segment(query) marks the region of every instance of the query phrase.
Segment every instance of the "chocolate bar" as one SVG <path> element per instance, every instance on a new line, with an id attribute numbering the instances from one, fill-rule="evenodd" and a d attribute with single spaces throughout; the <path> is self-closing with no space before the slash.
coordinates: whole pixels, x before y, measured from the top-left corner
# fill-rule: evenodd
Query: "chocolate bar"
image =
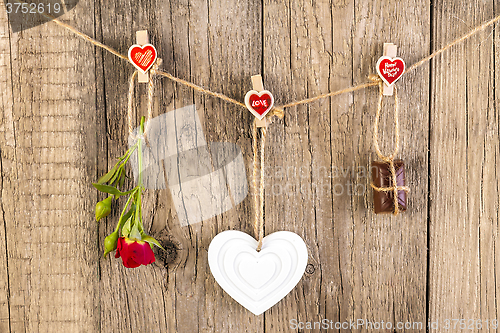
<path id="1" fill-rule="evenodd" d="M 389 188 L 393 186 L 392 177 L 390 169 L 390 165 L 388 162 L 376 161 L 372 161 L 372 181 L 373 185 L 379 188 Z M 378 214 L 383 213 L 394 213 L 395 209 L 394 202 L 394 191 L 378 191 L 373 188 L 374 213 Z M 394 165 L 396 172 L 396 186 L 405 186 L 405 181 L 404 162 L 401 160 L 394 160 Z M 398 190 L 398 197 L 399 211 L 401 212 L 406 210 L 406 192 L 403 190 Z"/>

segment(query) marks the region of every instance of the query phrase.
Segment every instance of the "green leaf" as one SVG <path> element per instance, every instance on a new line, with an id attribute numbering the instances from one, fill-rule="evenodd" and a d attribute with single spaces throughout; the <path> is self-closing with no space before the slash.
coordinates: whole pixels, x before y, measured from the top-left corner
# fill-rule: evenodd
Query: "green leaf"
<path id="1" fill-rule="evenodd" d="M 100 178 L 99 179 L 97 183 L 98 184 L 103 184 L 107 182 L 113 177 L 117 170 L 121 161 L 114 165 L 114 166 L 109 172 Z"/>
<path id="2" fill-rule="evenodd" d="M 124 170 L 124 164 L 122 164 L 119 168 L 115 175 L 109 182 L 110 185 L 114 183 L 117 181 L 119 182 Z"/>
<path id="3" fill-rule="evenodd" d="M 116 188 L 112 186 L 102 184 L 94 183 L 93 182 L 93 186 L 98 190 L 102 192 L 115 195 L 116 197 L 128 195 L 128 194 L 132 193 L 138 189 L 136 188 L 126 192 L 122 192 L 120 191 Z"/>
<path id="4" fill-rule="evenodd" d="M 129 238 L 133 240 L 141 240 L 141 235 L 138 229 L 138 224 L 137 220 L 136 220 L 132 227 L 128 238 Z"/>
<path id="5" fill-rule="evenodd" d="M 103 176 L 98 180 L 97 184 L 102 184 L 106 183 L 115 176 L 115 174 L 118 169 L 118 168 L 122 167 L 126 164 L 132 153 L 137 147 L 137 145 L 134 145 L 134 146 L 128 149 L 125 154 L 118 159 L 118 161 L 108 173 Z"/>
<path id="6" fill-rule="evenodd" d="M 129 217 L 126 221 L 122 228 L 122 236 L 128 238 L 129 235 L 131 230 L 132 217 Z"/>
<path id="7" fill-rule="evenodd" d="M 125 180 L 126 174 L 125 176 L 125 171 L 126 170 L 122 169 L 122 175 L 120 176 L 119 185 L 118 183 L 119 188 L 122 188 Z"/>
<path id="8" fill-rule="evenodd" d="M 165 250 L 157 240 L 150 236 L 142 232 L 141 234 L 142 238 L 142 241 L 145 241 L 151 244 L 155 244 L 156 245 L 165 251 Z"/>
<path id="9" fill-rule="evenodd" d="M 116 227 L 115 232 L 118 232 L 119 230 L 122 226 L 124 221 L 128 219 L 124 218 L 127 214 L 125 213 L 129 205 L 132 200 L 134 195 L 132 194 L 128 199 L 125 205 L 122 210 L 118 223 Z M 131 208 L 135 206 L 133 205 L 132 205 Z M 129 212 L 130 214 L 130 211 Z M 131 217 L 131 214 L 130 215 Z"/>
<path id="10" fill-rule="evenodd" d="M 121 217 L 118 223 L 118 227 L 117 229 L 121 228 L 128 219 L 132 216 L 133 212 L 135 209 L 135 205 L 132 205 L 130 209 L 126 214 Z"/>

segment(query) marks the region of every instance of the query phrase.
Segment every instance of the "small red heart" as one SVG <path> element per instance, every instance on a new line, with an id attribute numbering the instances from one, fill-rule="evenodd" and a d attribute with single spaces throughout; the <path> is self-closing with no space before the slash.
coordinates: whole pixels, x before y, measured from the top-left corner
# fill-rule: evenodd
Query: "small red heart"
<path id="1" fill-rule="evenodd" d="M 272 108 L 274 104 L 274 100 L 273 96 L 269 91 L 265 90 L 259 92 L 252 90 L 246 94 L 245 99 L 245 103 L 250 112 L 256 116 L 261 121 L 265 116 Z"/>
<path id="2" fill-rule="evenodd" d="M 130 62 L 139 70 L 143 73 L 147 72 L 157 59 L 157 52 L 154 46 L 150 44 L 146 44 L 142 46 L 138 45 L 133 45 L 129 48 L 128 55 Z"/>
<path id="3" fill-rule="evenodd" d="M 390 85 L 396 82 L 403 74 L 405 69 L 405 65 L 404 61 L 400 58 L 392 58 L 385 56 L 380 57 L 377 63 L 376 69 L 379 75 L 386 84 Z"/>

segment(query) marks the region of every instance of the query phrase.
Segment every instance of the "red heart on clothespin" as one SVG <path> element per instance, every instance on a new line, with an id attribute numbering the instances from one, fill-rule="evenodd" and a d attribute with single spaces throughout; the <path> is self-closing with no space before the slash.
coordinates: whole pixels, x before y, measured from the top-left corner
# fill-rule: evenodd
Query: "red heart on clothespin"
<path id="1" fill-rule="evenodd" d="M 143 46 L 137 45 L 133 45 L 129 48 L 128 55 L 130 61 L 137 69 L 143 73 L 147 72 L 157 59 L 157 52 L 154 46 L 150 44 L 144 44 Z"/>
<path id="2" fill-rule="evenodd" d="M 262 120 L 265 116 L 272 108 L 274 104 L 274 100 L 273 96 L 269 91 L 265 90 L 258 92 L 255 90 L 250 90 L 245 97 L 245 103 L 250 112 L 260 120 Z"/>
<path id="3" fill-rule="evenodd" d="M 396 82 L 400 78 L 404 72 L 405 68 L 405 64 L 402 59 L 397 57 L 393 58 L 385 56 L 381 56 L 377 62 L 376 69 L 378 74 L 385 83 L 389 86 Z"/>

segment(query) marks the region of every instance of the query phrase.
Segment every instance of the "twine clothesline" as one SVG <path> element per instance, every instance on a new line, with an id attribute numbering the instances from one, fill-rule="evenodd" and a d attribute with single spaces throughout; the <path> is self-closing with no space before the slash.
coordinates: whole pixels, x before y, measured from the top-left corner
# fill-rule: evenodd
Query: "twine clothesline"
<path id="1" fill-rule="evenodd" d="M 280 106 L 276 106 L 270 111 L 266 117 L 276 116 L 280 118 L 284 118 L 284 109 L 291 107 L 314 102 L 321 99 L 355 91 L 378 85 L 378 82 L 370 82 L 323 94 L 313 97 L 293 102 Z M 405 70 L 402 76 L 415 69 L 457 44 L 469 38 L 500 20 L 500 14 L 492 19 L 474 28 L 467 33 L 451 42 L 440 49 L 423 58 Z M 176 77 L 169 73 L 157 69 L 156 74 L 168 78 L 173 81 L 189 87 L 198 92 L 218 98 L 230 103 L 243 107 L 246 105 L 221 93 L 214 92 L 186 80 Z M 55 23 L 67 29 L 80 37 L 96 46 L 104 49 L 120 58 L 129 61 L 128 57 L 120 53 L 111 47 L 104 44 L 87 35 L 70 25 L 63 22 L 49 14 L 39 13 L 41 15 L 50 19 Z"/>
<path id="2" fill-rule="evenodd" d="M 378 143 L 378 129 L 379 119 L 382 107 L 382 83 L 379 79 L 374 81 L 304 99 L 273 108 L 266 117 L 276 116 L 280 118 L 284 118 L 284 109 L 291 107 L 314 102 L 321 99 L 355 91 L 378 85 L 379 89 L 379 98 L 373 136 L 376 153 L 383 160 L 389 163 L 392 180 L 392 187 L 382 188 L 371 185 L 377 191 L 394 191 L 394 215 L 399 213 L 398 194 L 399 190 L 409 191 L 407 186 L 397 186 L 396 172 L 394 165 L 394 158 L 399 148 L 399 130 L 397 89 L 394 90 L 395 106 L 394 116 L 395 126 L 395 148 L 393 154 L 386 156 L 381 153 Z M 161 63 L 161 58 L 151 68 L 148 90 L 148 121 L 152 116 L 152 99 L 154 87 L 153 76 L 157 75 L 165 77 L 175 82 L 189 87 L 198 92 L 218 98 L 239 106 L 244 107 L 246 106 L 242 103 L 221 93 L 217 93 L 158 69 Z M 261 249 L 263 236 L 264 177 L 264 157 L 266 133 L 266 129 L 261 127 L 260 167 L 259 196 L 255 195 L 255 231 L 259 238 L 258 251 Z M 492 19 L 476 27 L 470 31 L 415 63 L 403 72 L 402 76 L 415 69 L 454 46 L 500 20 L 500 14 Z M 39 13 L 56 23 L 96 46 L 104 49 L 118 57 L 128 61 L 128 57 L 78 30 L 72 26 L 61 21 L 49 14 Z M 135 70 L 130 79 L 129 86 L 128 117 L 129 130 L 132 134 L 132 113 L 134 84 L 137 73 Z M 253 142 L 254 158 L 253 181 L 254 188 L 256 192 L 257 160 L 257 128 L 254 120 L 253 127 Z"/>

